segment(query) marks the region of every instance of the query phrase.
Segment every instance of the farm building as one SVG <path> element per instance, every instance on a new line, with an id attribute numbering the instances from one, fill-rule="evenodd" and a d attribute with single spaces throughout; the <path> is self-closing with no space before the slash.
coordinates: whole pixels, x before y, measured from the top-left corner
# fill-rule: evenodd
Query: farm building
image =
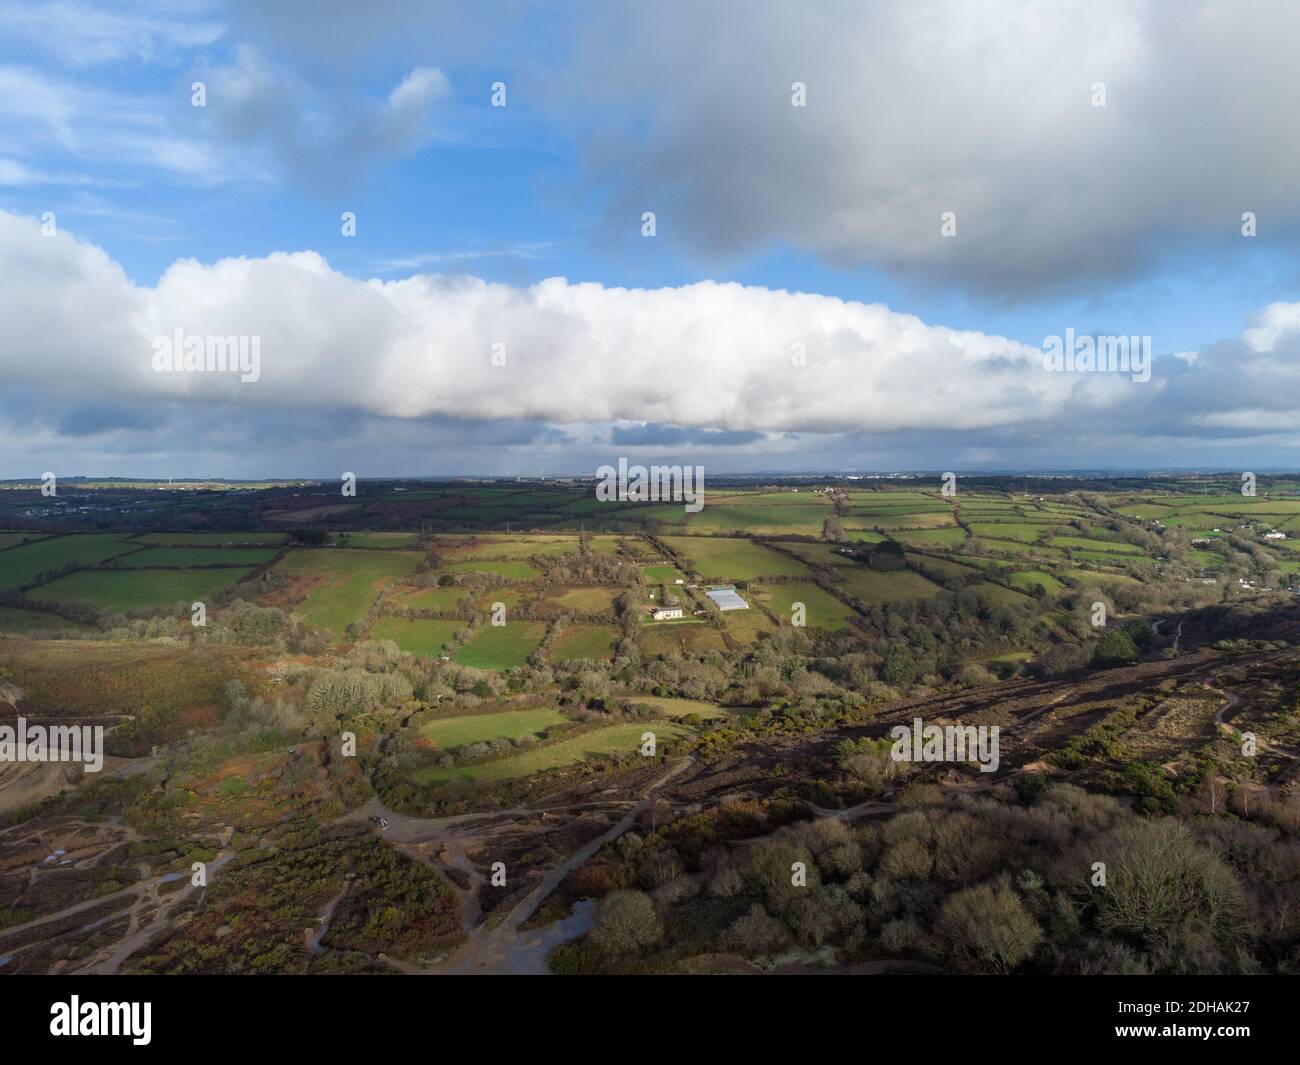
<path id="1" fill-rule="evenodd" d="M 652 620 L 659 621 L 677 618 L 682 618 L 684 615 L 683 609 L 679 607 L 659 607 L 651 610 Z"/>
<path id="2" fill-rule="evenodd" d="M 749 604 L 738 594 L 733 585 L 723 588 L 710 589 L 705 594 L 723 611 L 748 609 Z"/>

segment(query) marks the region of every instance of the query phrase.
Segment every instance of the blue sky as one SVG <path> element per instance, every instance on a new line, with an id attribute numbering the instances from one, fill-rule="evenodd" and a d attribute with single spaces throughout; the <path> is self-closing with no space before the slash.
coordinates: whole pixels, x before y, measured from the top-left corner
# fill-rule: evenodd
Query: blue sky
<path id="1" fill-rule="evenodd" d="M 718 470 L 1135 466 L 1295 466 L 1297 237 L 1296 118 L 1259 109 L 1300 86 L 1284 44 L 1298 16 L 1284 5 L 1191 4 L 1179 19 L 1157 5 L 1063 4 L 1030 17 L 1022 3 L 934 4 L 923 21 L 905 5 L 826 4 L 802 14 L 781 3 L 636 5 L 426 4 L 79 3 L 0 3 L 0 280 L 32 329 L 0 346 L 0 429 L 10 439 L 0 476 L 31 476 L 53 466 L 77 473 L 335 476 L 338 466 L 377 475 L 593 469 L 636 440 L 635 457 L 706 461 Z M 148 376 L 148 321 L 159 332 L 261 333 L 267 374 L 252 387 Z M 1032 354 L 1064 331 L 1151 337 L 1157 369 L 1147 386 L 1045 379 Z M 519 355 L 496 376 L 457 363 L 498 337 Z M 809 376 L 790 379 L 763 345 L 810 348 Z M 459 274 L 489 286 L 472 298 L 442 283 Z M 90 322 L 69 299 L 71 292 L 105 308 Z M 1241 212 L 1257 212 L 1258 235 L 1242 236 Z M 54 241 L 38 232 L 45 211 L 58 217 Z M 340 234 L 341 212 L 356 212 L 356 236 Z M 656 212 L 654 238 L 641 235 L 641 211 Z M 956 236 L 941 235 L 940 214 L 955 211 Z M 191 106 L 192 82 L 205 83 L 207 106 Z M 489 104 L 496 81 L 506 83 L 507 107 Z M 791 106 L 793 82 L 806 85 L 807 107 Z M 319 255 L 280 270 L 277 254 Z M 538 292 L 540 281 L 561 277 L 563 291 Z"/>

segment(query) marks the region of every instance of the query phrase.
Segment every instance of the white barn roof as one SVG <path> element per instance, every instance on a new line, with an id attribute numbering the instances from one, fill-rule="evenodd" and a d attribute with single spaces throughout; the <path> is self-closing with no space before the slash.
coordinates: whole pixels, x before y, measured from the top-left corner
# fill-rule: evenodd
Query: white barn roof
<path id="1" fill-rule="evenodd" d="M 734 587 L 712 589 L 705 593 L 722 611 L 744 609 L 748 609 L 748 604 L 736 591 Z"/>

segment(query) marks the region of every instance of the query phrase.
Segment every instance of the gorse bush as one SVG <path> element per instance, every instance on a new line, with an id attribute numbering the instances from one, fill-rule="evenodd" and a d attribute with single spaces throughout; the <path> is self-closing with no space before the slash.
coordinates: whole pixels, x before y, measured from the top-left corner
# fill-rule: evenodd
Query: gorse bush
<path id="1" fill-rule="evenodd" d="M 336 671 L 327 670 L 321 672 L 312 682 L 306 696 L 307 706 L 314 712 L 335 714 L 375 709 L 382 706 L 398 705 L 413 696 L 411 684 L 402 673 L 368 673 L 361 670 Z"/>

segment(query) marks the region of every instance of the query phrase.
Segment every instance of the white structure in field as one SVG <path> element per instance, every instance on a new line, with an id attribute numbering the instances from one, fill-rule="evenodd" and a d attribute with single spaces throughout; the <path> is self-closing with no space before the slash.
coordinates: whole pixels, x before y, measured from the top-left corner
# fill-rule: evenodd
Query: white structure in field
<path id="1" fill-rule="evenodd" d="M 651 610 L 652 620 L 659 621 L 678 618 L 682 618 L 684 614 L 683 610 L 678 607 L 662 607 Z"/>
<path id="2" fill-rule="evenodd" d="M 1287 539 L 1287 535 L 1285 532 L 1277 531 L 1271 531 L 1264 534 L 1264 539 L 1272 540 Z"/>
<path id="3" fill-rule="evenodd" d="M 721 611 L 748 609 L 749 604 L 738 594 L 733 586 L 707 590 L 706 594 Z"/>

